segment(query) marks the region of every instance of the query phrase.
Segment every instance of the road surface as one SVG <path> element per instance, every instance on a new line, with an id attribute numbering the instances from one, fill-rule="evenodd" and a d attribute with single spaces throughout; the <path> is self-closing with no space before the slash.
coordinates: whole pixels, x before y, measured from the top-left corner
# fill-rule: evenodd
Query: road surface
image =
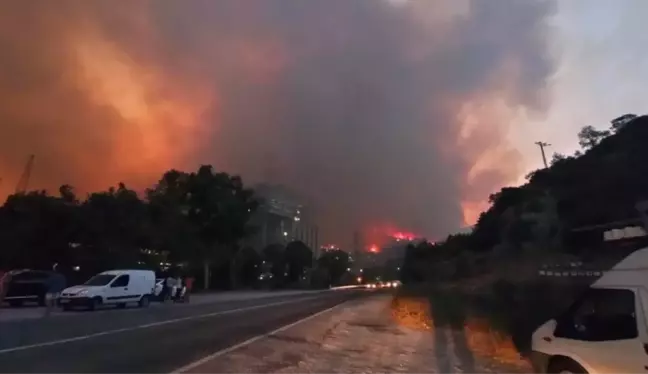
<path id="1" fill-rule="evenodd" d="M 415 298 L 394 298 L 388 294 L 377 292 L 374 296 L 352 300 L 317 315 L 309 319 L 246 343 L 187 364 L 175 371 L 179 373 L 279 373 L 283 374 L 314 373 L 531 373 L 532 368 L 507 341 L 498 341 L 467 319 L 465 326 L 451 326 L 444 324 L 439 315 L 434 316 L 428 300 Z"/>
<path id="2" fill-rule="evenodd" d="M 280 290 L 276 291 L 233 291 L 227 292 L 197 293 L 191 296 L 191 306 L 198 305 L 247 300 L 252 300 L 285 296 L 295 296 L 309 294 L 315 294 L 325 292 L 329 292 L 329 290 Z M 46 311 L 44 307 L 38 307 L 36 303 L 27 304 L 23 307 L 15 308 L 6 303 L 0 307 L 0 323 L 4 322 L 28 319 L 39 319 L 44 317 Z M 58 308 L 51 312 L 51 316 L 74 317 L 80 314 L 85 314 L 88 312 L 81 309 L 76 309 L 72 311 L 66 311 Z M 149 308 L 160 308 L 169 307 L 167 305 L 155 302 L 150 304 Z M 115 309 L 115 306 L 105 306 L 100 311 L 105 312 Z M 128 308 L 135 306 L 135 303 Z"/>
<path id="3" fill-rule="evenodd" d="M 143 372 L 169 372 L 215 352 L 232 346 L 256 336 L 262 335 L 344 302 L 368 294 L 363 290 L 345 290 L 308 295 L 295 295 L 249 300 L 240 300 L 197 305 L 172 305 L 165 307 L 80 313 L 70 316 L 57 316 L 50 318 L 17 320 L 0 322 L 0 372 Z"/>

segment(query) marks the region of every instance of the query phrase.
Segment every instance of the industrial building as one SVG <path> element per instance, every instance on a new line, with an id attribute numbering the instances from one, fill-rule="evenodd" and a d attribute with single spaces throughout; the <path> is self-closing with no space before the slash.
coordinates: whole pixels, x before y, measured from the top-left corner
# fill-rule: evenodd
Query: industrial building
<path id="1" fill-rule="evenodd" d="M 304 199 L 300 198 L 286 187 L 280 185 L 260 184 L 254 187 L 255 192 L 262 200 L 262 204 L 252 218 L 252 223 L 259 230 L 249 239 L 248 244 L 259 251 L 271 244 L 280 244 L 285 245 L 290 242 L 300 240 L 313 250 L 319 249 L 318 240 L 318 228 L 314 221 L 312 208 L 303 203 Z"/>

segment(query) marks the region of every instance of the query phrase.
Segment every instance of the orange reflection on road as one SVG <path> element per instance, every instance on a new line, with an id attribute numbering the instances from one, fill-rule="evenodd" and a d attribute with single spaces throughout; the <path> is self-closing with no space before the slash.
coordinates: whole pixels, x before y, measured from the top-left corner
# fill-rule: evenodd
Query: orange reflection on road
<path id="1" fill-rule="evenodd" d="M 429 299 L 424 297 L 397 297 L 392 301 L 391 310 L 392 316 L 397 323 L 402 326 L 418 330 L 431 330 L 433 327 L 433 321 L 431 317 Z"/>
<path id="2" fill-rule="evenodd" d="M 510 335 L 493 329 L 488 321 L 483 318 L 477 318 L 471 317 L 466 320 L 464 324 L 464 334 L 468 348 L 474 355 L 483 359 L 491 359 L 504 364 L 509 364 L 516 365 L 520 364 L 521 356 Z"/>
<path id="3" fill-rule="evenodd" d="M 449 355 L 466 367 L 473 368 L 476 363 L 480 367 L 502 367 L 508 372 L 528 372 L 530 368 L 529 364 L 521 355 L 509 333 L 495 328 L 489 318 L 474 316 L 476 311 L 465 304 L 456 304 L 442 297 L 438 304 L 432 304 L 434 300 L 426 297 L 408 296 L 401 296 L 394 297 L 391 304 L 391 315 L 395 322 L 400 326 L 420 331 L 428 331 L 434 342 L 429 343 L 444 352 L 443 355 Z"/>

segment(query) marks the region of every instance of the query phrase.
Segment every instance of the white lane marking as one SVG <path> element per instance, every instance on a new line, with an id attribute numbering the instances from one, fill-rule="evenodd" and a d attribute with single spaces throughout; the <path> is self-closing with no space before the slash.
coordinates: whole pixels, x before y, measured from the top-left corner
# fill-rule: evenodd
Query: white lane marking
<path id="1" fill-rule="evenodd" d="M 297 321 L 281 327 L 268 333 L 256 336 L 244 341 L 213 353 L 196 361 L 175 370 L 170 374 L 178 374 L 187 372 L 208 362 L 216 358 L 241 348 L 260 340 L 271 336 L 289 329 L 307 321 L 313 319 L 345 304 L 351 301 L 346 301 L 308 316 Z"/>
<path id="2" fill-rule="evenodd" d="M 258 305 L 209 313 L 156 322 L 125 328 L 117 329 L 80 336 L 69 338 L 45 342 L 8 348 L 0 349 L 0 354 L 8 353 L 27 350 L 37 348 L 57 345 L 86 340 L 88 339 L 125 332 L 165 325 L 198 319 L 230 314 L 286 304 L 318 298 L 320 296 L 312 296 L 308 297 L 284 301 Z"/>

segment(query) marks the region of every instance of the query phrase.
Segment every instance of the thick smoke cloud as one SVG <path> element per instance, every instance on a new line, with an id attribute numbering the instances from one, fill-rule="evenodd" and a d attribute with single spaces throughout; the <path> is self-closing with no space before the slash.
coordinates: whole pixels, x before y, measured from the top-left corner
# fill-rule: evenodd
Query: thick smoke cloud
<path id="1" fill-rule="evenodd" d="M 153 182 L 168 167 L 193 168 L 199 163 L 213 163 L 217 168 L 242 174 L 245 179 L 286 184 L 307 198 L 315 207 L 325 238 L 348 243 L 355 228 L 396 226 L 437 238 L 471 221 L 488 194 L 519 176 L 519 156 L 506 140 L 508 126 L 523 111 L 543 112 L 546 102 L 545 80 L 554 70 L 545 45 L 546 20 L 553 10 L 552 2 L 463 0 L 394 2 L 385 0 L 318 0 L 314 1 L 254 0 L 132 1 L 128 2 L 27 0 L 0 4 L 0 193 L 10 193 L 30 152 L 37 155 L 31 186 L 51 188 L 69 182 L 83 191 L 105 188 L 121 180 L 141 188 Z"/>

